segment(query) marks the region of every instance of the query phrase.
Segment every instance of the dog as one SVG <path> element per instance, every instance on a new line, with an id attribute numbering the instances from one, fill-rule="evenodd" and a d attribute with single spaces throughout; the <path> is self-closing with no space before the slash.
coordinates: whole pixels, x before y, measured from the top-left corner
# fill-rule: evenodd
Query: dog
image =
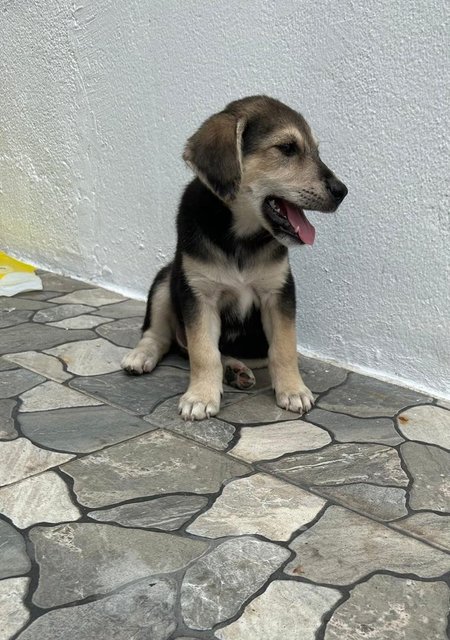
<path id="1" fill-rule="evenodd" d="M 268 366 L 277 404 L 283 409 L 300 413 L 309 411 L 314 397 L 300 376 L 296 346 L 296 301 L 294 280 L 289 266 L 288 247 L 313 244 L 316 232 L 303 211 L 334 212 L 347 194 L 347 188 L 320 159 L 317 143 L 308 124 L 299 113 L 275 99 L 262 95 L 248 97 L 232 102 L 222 111 L 207 119 L 187 142 L 183 157 L 196 176 L 182 194 L 177 219 L 177 244 L 174 260 L 159 271 L 150 289 L 141 341 L 122 361 L 123 370 L 132 374 L 150 372 L 175 343 L 187 352 L 190 362 L 190 384 L 179 402 L 179 412 L 185 420 L 201 420 L 219 413 L 223 380 L 238 388 L 249 388 L 256 382 L 251 368 Z"/>

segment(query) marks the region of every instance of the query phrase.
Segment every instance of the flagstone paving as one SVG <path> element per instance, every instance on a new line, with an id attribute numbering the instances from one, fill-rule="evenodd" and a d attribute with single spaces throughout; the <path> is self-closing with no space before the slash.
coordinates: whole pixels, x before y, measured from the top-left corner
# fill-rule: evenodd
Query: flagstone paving
<path id="1" fill-rule="evenodd" d="M 363 640 L 369 638 L 380 640 L 388 640 L 394 637 L 399 640 L 409 640 L 413 638 L 421 638 L 429 640 L 446 640 L 446 622 L 439 613 L 450 606 L 450 590 L 444 582 L 426 583 L 409 579 L 402 579 L 388 575 L 375 575 L 366 582 L 356 586 L 352 591 L 349 599 L 335 611 L 326 629 L 325 640 Z"/>
<path id="2" fill-rule="evenodd" d="M 184 422 L 177 414 L 177 404 L 189 381 L 188 360 L 172 352 L 152 374 L 133 378 L 120 371 L 120 360 L 137 339 L 146 304 L 63 276 L 41 272 L 44 290 L 0 300 L 0 451 L 0 640 L 357 640 L 443 640 L 447 639 L 450 586 L 450 403 L 308 358 L 300 358 L 301 372 L 316 398 L 316 409 L 301 417 L 276 407 L 267 370 L 256 370 L 256 386 L 244 393 L 225 386 L 220 414 L 203 422 Z"/>
<path id="3" fill-rule="evenodd" d="M 56 382 L 64 382 L 73 376 L 64 370 L 62 362 L 55 357 L 34 351 L 20 353 L 8 354 L 7 359 L 13 364 L 15 363 L 47 378 Z"/>
<path id="4" fill-rule="evenodd" d="M 17 438 L 19 434 L 15 428 L 15 425 L 13 416 L 13 412 L 19 403 L 13 399 L 0 399 L 0 440 L 11 440 Z"/>

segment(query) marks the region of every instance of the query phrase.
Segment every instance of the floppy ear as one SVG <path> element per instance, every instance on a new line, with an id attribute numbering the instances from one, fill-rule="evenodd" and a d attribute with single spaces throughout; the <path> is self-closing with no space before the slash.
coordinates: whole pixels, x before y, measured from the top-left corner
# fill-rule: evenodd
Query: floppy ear
<path id="1" fill-rule="evenodd" d="M 188 141 L 182 158 L 198 176 L 216 195 L 225 200 L 233 200 L 239 188 L 241 177 L 241 146 L 242 134 L 245 124 L 244 118 L 237 118 L 228 112 L 221 112 L 209 118 Z"/>

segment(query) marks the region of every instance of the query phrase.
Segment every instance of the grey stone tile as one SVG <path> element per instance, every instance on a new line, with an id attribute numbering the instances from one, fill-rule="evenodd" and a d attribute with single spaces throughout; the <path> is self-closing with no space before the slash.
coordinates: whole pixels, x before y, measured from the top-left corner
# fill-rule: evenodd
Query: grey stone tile
<path id="1" fill-rule="evenodd" d="M 47 354 L 56 356 L 66 363 L 68 371 L 79 376 L 92 376 L 105 374 L 120 370 L 120 363 L 122 359 L 128 352 L 128 350 L 114 345 L 102 338 L 95 338 L 97 339 L 83 341 L 71 342 L 46 350 Z"/>
<path id="2" fill-rule="evenodd" d="M 32 350 L 37 351 L 51 348 L 57 345 L 71 341 L 88 340 L 96 337 L 96 334 L 90 330 L 78 330 L 68 331 L 32 322 L 28 322 L 16 326 L 7 328 L 2 330 L 0 345 L 0 354 L 13 353 Z"/>
<path id="3" fill-rule="evenodd" d="M 450 477 L 448 472 L 450 468 L 450 453 L 433 446 L 410 442 L 401 445 L 401 454 L 413 479 L 413 483 L 410 493 L 410 505 L 412 509 L 425 509 L 450 512 Z"/>
<path id="4" fill-rule="evenodd" d="M 177 423 L 165 428 L 217 450 L 224 450 L 233 437 L 235 429 L 230 425 L 214 418 L 201 421 L 201 426 L 199 429 L 199 423 L 194 421 L 185 422 L 181 419 L 175 420 Z"/>
<path id="5" fill-rule="evenodd" d="M 230 422 L 238 424 L 253 424 L 275 422 L 298 419 L 300 414 L 290 412 L 279 408 L 276 404 L 273 392 L 269 392 L 250 396 L 250 397 L 238 403 L 221 409 L 218 417 Z"/>
<path id="6" fill-rule="evenodd" d="M 111 509 L 90 512 L 89 517 L 95 520 L 105 522 L 117 522 L 123 526 L 145 528 L 154 528 L 166 531 L 173 531 L 178 529 L 195 514 L 200 510 L 205 507 L 208 501 L 206 497 L 194 495 L 170 495 L 155 499 L 122 505 Z"/>
<path id="7" fill-rule="evenodd" d="M 44 290 L 55 292 L 55 296 L 60 294 L 74 291 L 80 289 L 87 289 L 92 288 L 92 284 L 85 283 L 77 280 L 49 272 L 39 271 L 38 274 L 42 281 L 43 282 Z"/>
<path id="8" fill-rule="evenodd" d="M 122 295 L 115 293 L 111 291 L 99 288 L 91 288 L 89 289 L 79 289 L 71 293 L 52 299 L 52 303 L 63 304 L 78 304 L 91 305 L 95 307 L 98 307 L 126 300 Z"/>
<path id="9" fill-rule="evenodd" d="M 123 318 L 140 317 L 142 325 L 146 308 L 146 303 L 147 302 L 129 299 L 108 305 L 104 307 L 101 307 L 92 314 L 95 315 L 118 319 Z"/>
<path id="10" fill-rule="evenodd" d="M 69 452 L 86 453 L 117 443 L 150 431 L 156 428 L 139 418 L 109 406 L 92 406 L 58 409 L 48 412 L 36 412 L 19 414 L 18 419 L 23 434 L 40 446 Z"/>
<path id="11" fill-rule="evenodd" d="M 0 399 L 0 439 L 5 440 L 12 440 L 18 437 L 18 433 L 15 428 L 14 420 L 12 414 L 17 404 L 16 400 L 6 399 Z"/>
<path id="12" fill-rule="evenodd" d="M 366 582 L 358 585 L 353 589 L 348 600 L 339 606 L 328 623 L 325 634 L 325 640 L 365 640 L 372 638 L 379 640 L 446 640 L 447 615 L 450 602 L 450 590 L 444 582 L 424 582 L 387 575 L 375 575 Z"/>
<path id="13" fill-rule="evenodd" d="M 45 378 L 35 373 L 25 369 L 17 369 L 13 370 L 0 372 L 0 398 L 2 399 L 12 397 L 20 394 L 45 381 Z"/>
<path id="14" fill-rule="evenodd" d="M 28 310 L 34 312 L 46 308 L 51 308 L 53 304 L 43 301 L 30 300 L 16 297 L 11 298 L 9 297 L 0 297 L 0 313 L 4 312 L 6 314 L 21 310 Z"/>
<path id="15" fill-rule="evenodd" d="M 145 417 L 145 420 L 158 427 L 168 429 L 216 449 L 224 450 L 233 437 L 235 431 L 234 427 L 216 418 L 211 418 L 201 421 L 184 421 L 178 414 L 178 404 L 180 395 L 167 400 L 159 405 L 150 415 Z"/>
<path id="16" fill-rule="evenodd" d="M 26 299 L 39 301 L 40 300 L 45 301 L 60 295 L 60 293 L 53 291 L 46 291 L 42 290 L 40 291 L 31 291 L 25 292 L 20 295 L 21 299 Z"/>
<path id="17" fill-rule="evenodd" d="M 34 321 L 40 323 L 46 323 L 55 322 L 88 313 L 96 308 L 85 305 L 75 304 L 66 304 L 64 305 L 54 305 L 51 307 L 38 311 L 33 318 Z"/>
<path id="18" fill-rule="evenodd" d="M 236 389 L 224 384 L 223 387 L 223 392 L 221 400 L 221 411 L 225 408 L 233 404 L 242 402 L 244 400 L 251 397 L 257 394 L 252 394 L 251 390 L 246 392 L 246 391 Z M 220 411 L 217 417 L 220 418 Z M 298 414 L 295 415 L 298 417 Z"/>
<path id="19" fill-rule="evenodd" d="M 325 486 L 317 487 L 317 491 L 324 496 L 333 499 L 344 506 L 362 513 L 365 515 L 386 521 L 390 521 L 404 516 L 408 513 L 406 507 L 406 491 L 400 488 L 392 487 L 377 486 L 361 483 L 336 487 L 330 486 Z"/>
<path id="20" fill-rule="evenodd" d="M 0 581 L 0 610 L 2 618 L 2 627 L 0 632 L 2 640 L 8 640 L 14 636 L 27 622 L 29 618 L 29 613 L 23 601 L 27 593 L 30 580 L 27 578 L 11 578 Z"/>
<path id="21" fill-rule="evenodd" d="M 331 439 L 327 432 L 302 420 L 275 423 L 253 427 L 242 427 L 240 434 L 240 439 L 230 452 L 234 456 L 250 462 L 273 459 L 294 451 L 311 450 L 320 448 L 330 443 Z"/>
<path id="22" fill-rule="evenodd" d="M 84 391 L 106 402 L 123 407 L 141 415 L 149 414 L 160 402 L 174 395 L 184 392 L 188 386 L 189 378 L 186 372 L 173 368 L 161 367 L 148 374 L 141 376 L 130 376 L 121 371 L 115 373 L 76 379 L 69 382 L 70 387 Z"/>
<path id="23" fill-rule="evenodd" d="M 97 333 L 117 345 L 129 348 L 134 348 L 140 339 L 142 334 L 142 317 L 130 318 L 120 319 L 102 325 L 97 328 Z"/>
<path id="24" fill-rule="evenodd" d="M 299 356 L 300 370 L 305 384 L 315 393 L 322 393 L 330 388 L 340 384 L 345 381 L 348 371 L 344 369 L 319 360 L 314 359 L 303 356 Z"/>
<path id="25" fill-rule="evenodd" d="M 419 541 L 401 534 L 378 523 L 341 507 L 330 506 L 317 523 L 294 539 L 290 545 L 296 556 L 286 567 L 285 572 L 290 575 L 300 575 L 315 582 L 342 585 L 350 584 L 374 571 L 387 570 L 392 572 L 413 574 L 425 578 L 439 577 L 450 570 L 450 556 Z"/>
<path id="26" fill-rule="evenodd" d="M 30 412 L 44 412 L 50 410 L 61 408 L 99 405 L 101 402 L 96 400 L 53 381 L 48 381 L 24 393 L 20 396 L 22 404 L 20 409 L 21 413 Z"/>
<path id="27" fill-rule="evenodd" d="M 2 357 L 0 357 L 0 372 L 9 370 L 16 369 L 18 368 L 16 364 L 12 362 L 10 362 L 6 359 Z"/>
<path id="28" fill-rule="evenodd" d="M 24 352 L 12 354 L 8 354 L 5 358 L 14 363 L 16 363 L 23 367 L 57 382 L 63 382 L 71 378 L 73 376 L 65 371 L 64 370 L 62 364 L 57 358 L 35 351 Z"/>
<path id="29" fill-rule="evenodd" d="M 399 429 L 408 440 L 418 441 L 450 449 L 450 411 L 436 406 L 424 405 L 410 408 L 398 416 L 397 420 Z"/>
<path id="30" fill-rule="evenodd" d="M 217 492 L 225 480 L 248 473 L 248 467 L 229 458 L 162 431 L 156 431 L 115 446 L 65 465 L 64 472 L 74 478 L 74 489 L 81 503 L 90 507 L 100 507 L 136 498 L 177 492 L 210 493 Z"/>
<path id="31" fill-rule="evenodd" d="M 14 484 L 0 488 L 0 511 L 8 517 L 18 528 L 23 529 L 39 522 L 58 522 L 76 520 L 82 515 L 79 510 L 71 501 L 67 487 L 59 475 L 52 471 L 48 471 L 39 475 L 28 478 Z"/>
<path id="32" fill-rule="evenodd" d="M 204 556 L 187 569 L 181 588 L 181 609 L 184 620 L 188 627 L 195 629 L 207 629 L 234 616 L 249 597 L 263 586 L 273 572 L 280 567 L 289 556 L 289 552 L 283 548 L 271 543 L 249 537 L 226 541 Z"/>
<path id="33" fill-rule="evenodd" d="M 288 540 L 294 531 L 313 520 L 325 504 L 324 500 L 299 488 L 266 474 L 256 474 L 249 477 L 235 480 L 226 485 L 221 494 L 209 510 L 202 514 L 188 527 L 188 531 L 197 535 L 213 538 L 231 535 L 259 534 L 273 540 Z"/>
<path id="34" fill-rule="evenodd" d="M 23 575 L 27 573 L 31 568 L 31 564 L 26 552 L 25 543 L 21 535 L 9 524 L 0 519 L 0 578 L 5 578 Z"/>
<path id="35" fill-rule="evenodd" d="M 160 365 L 165 366 L 172 366 L 180 368 L 186 370 L 190 369 L 189 359 L 183 356 L 176 353 L 169 353 L 161 360 Z"/>
<path id="36" fill-rule="evenodd" d="M 112 321 L 111 319 L 98 317 L 91 315 L 84 314 L 77 316 L 63 320 L 49 323 L 49 326 L 61 328 L 66 329 L 91 329 L 96 327 L 99 325 Z"/>
<path id="37" fill-rule="evenodd" d="M 407 476 L 401 467 L 400 459 L 396 450 L 385 445 L 371 444 L 358 444 L 348 443 L 332 445 L 313 453 L 296 454 L 277 461 L 261 464 L 263 468 L 293 482 L 311 485 L 337 485 L 353 483 L 369 482 L 381 485 L 406 486 L 408 482 Z"/>
<path id="38" fill-rule="evenodd" d="M 358 418 L 323 410 L 318 408 L 315 408 L 305 416 L 305 420 L 328 429 L 334 434 L 335 438 L 338 442 L 373 442 L 391 445 L 396 445 L 404 441 L 396 430 L 392 419 L 388 418 Z"/>
<path id="39" fill-rule="evenodd" d="M 450 551 L 450 515 L 441 515 L 430 512 L 421 512 L 410 516 L 407 518 L 392 524 L 394 528 L 410 533 L 431 543 L 447 551 Z"/>
<path id="40" fill-rule="evenodd" d="M 33 315 L 34 311 L 25 309 L 0 310 L 0 329 L 13 326 L 27 322 Z"/>
<path id="41" fill-rule="evenodd" d="M 332 390 L 317 402 L 317 407 L 361 417 L 381 417 L 386 416 L 393 417 L 399 410 L 410 405 L 430 403 L 432 398 L 405 388 L 383 382 L 373 378 L 364 376 L 354 373 L 350 373 L 346 382 L 338 388 Z"/>
<path id="42" fill-rule="evenodd" d="M 52 452 L 41 449 L 33 444 L 26 438 L 20 437 L 11 441 L 0 441 L 0 486 L 11 484 L 27 477 L 31 476 L 68 461 L 73 457 L 72 455 Z"/>
<path id="43" fill-rule="evenodd" d="M 252 601 L 246 608 L 240 618 L 221 629 L 216 631 L 215 635 L 221 640 L 314 640 L 317 632 L 322 623 L 323 616 L 334 606 L 341 596 L 340 592 L 334 589 L 303 583 L 277 580 L 271 583 L 266 591 Z"/>
<path id="44" fill-rule="evenodd" d="M 170 534 L 122 528 L 106 524 L 73 523 L 50 527 L 36 527 L 31 530 L 29 536 L 35 548 L 36 559 L 40 568 L 38 586 L 33 596 L 33 602 L 44 609 L 82 599 L 92 595 L 104 594 L 130 582 L 156 574 L 171 572 L 182 568 L 204 553 L 207 547 L 205 543 L 175 536 Z"/>
<path id="45" fill-rule="evenodd" d="M 147 578 L 126 587 L 118 592 L 93 602 L 49 612 L 36 620 L 19 636 L 20 640 L 99 640 L 103 638 L 110 640 L 168 640 L 176 627 L 175 605 L 176 585 L 174 581 L 167 579 L 155 579 Z"/>

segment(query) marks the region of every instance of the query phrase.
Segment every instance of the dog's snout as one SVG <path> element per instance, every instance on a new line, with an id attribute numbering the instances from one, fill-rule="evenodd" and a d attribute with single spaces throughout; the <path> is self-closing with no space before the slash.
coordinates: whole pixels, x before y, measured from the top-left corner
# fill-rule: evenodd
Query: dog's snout
<path id="1" fill-rule="evenodd" d="M 347 187 L 339 180 L 335 176 L 327 177 L 326 184 L 327 190 L 329 191 L 338 204 L 344 199 L 348 192 Z"/>

